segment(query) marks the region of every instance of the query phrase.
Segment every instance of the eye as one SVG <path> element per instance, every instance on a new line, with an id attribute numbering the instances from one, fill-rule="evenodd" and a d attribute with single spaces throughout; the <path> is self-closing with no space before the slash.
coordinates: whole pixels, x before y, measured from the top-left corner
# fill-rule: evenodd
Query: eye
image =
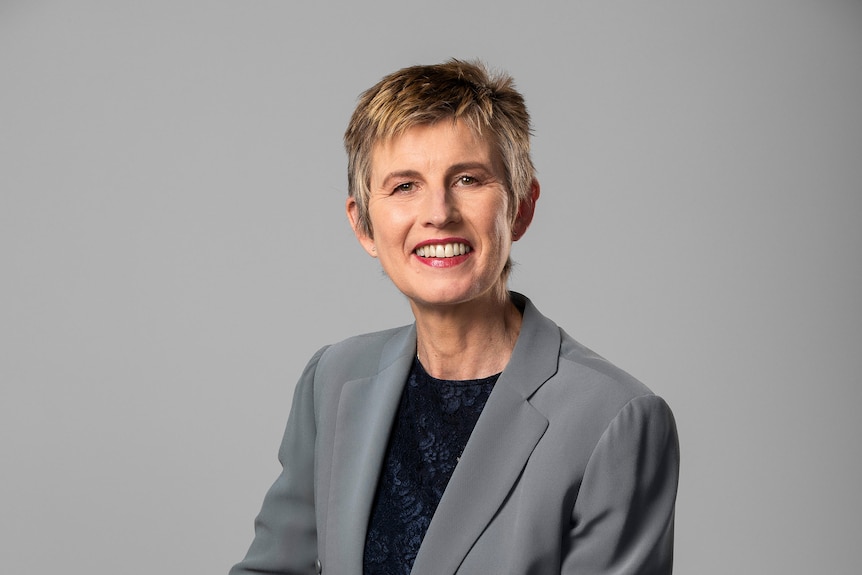
<path id="1" fill-rule="evenodd" d="M 413 191 L 415 188 L 415 182 L 405 182 L 399 184 L 393 189 L 393 193 L 405 193 Z"/>
<path id="2" fill-rule="evenodd" d="M 478 180 L 472 176 L 467 175 L 463 175 L 458 177 L 457 184 L 465 186 L 471 186 L 477 184 Z"/>

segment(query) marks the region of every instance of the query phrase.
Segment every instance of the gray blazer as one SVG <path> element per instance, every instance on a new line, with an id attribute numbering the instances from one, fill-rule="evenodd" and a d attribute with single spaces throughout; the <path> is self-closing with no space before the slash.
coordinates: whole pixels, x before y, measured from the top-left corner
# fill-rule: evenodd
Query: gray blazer
<path id="1" fill-rule="evenodd" d="M 523 324 L 510 361 L 498 379 L 430 523 L 411 572 L 416 575 L 579 574 L 671 574 L 674 508 L 678 479 L 679 452 L 674 418 L 666 403 L 638 381 L 573 340 L 518 293 L 511 296 L 523 312 Z M 279 457 L 284 469 L 266 496 L 255 524 L 255 537 L 245 559 L 231 570 L 231 575 L 256 573 L 354 575 L 362 574 L 366 529 L 389 432 L 417 348 L 414 325 L 352 338 L 316 352 L 297 385 Z"/>

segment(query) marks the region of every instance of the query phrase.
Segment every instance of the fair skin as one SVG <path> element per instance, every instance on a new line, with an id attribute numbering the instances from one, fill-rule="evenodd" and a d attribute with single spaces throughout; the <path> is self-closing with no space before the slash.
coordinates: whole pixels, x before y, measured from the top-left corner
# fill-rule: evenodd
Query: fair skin
<path id="1" fill-rule="evenodd" d="M 487 140 L 476 136 L 464 122 L 445 121 L 413 127 L 388 141 L 377 143 L 372 154 L 369 212 L 373 233 L 367 234 L 358 226 L 357 205 L 351 197 L 347 201 L 347 214 L 359 242 L 372 257 L 379 258 L 385 272 L 410 303 L 417 325 L 417 352 L 422 365 L 432 376 L 443 379 L 475 379 L 501 372 L 508 361 L 520 329 L 521 315 L 508 298 L 502 272 L 514 241 L 521 238 L 531 222 L 539 190 L 538 182 L 532 182 L 530 198 L 519 205 L 515 219 L 510 218 L 509 196 L 506 191 L 503 167 Z"/>

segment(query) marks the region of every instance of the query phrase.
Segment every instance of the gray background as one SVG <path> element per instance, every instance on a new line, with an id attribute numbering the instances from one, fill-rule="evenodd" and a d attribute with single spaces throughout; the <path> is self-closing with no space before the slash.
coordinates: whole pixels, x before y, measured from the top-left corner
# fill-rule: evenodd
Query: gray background
<path id="1" fill-rule="evenodd" d="M 409 322 L 409 307 L 353 239 L 343 214 L 345 158 L 339 141 L 358 94 L 386 73 L 406 65 L 478 57 L 514 75 L 536 121 L 534 155 L 544 189 L 532 229 L 516 246 L 513 285 L 581 341 L 646 382 L 669 401 L 678 418 L 683 460 L 677 519 L 677 573 L 858 573 L 862 510 L 859 406 L 862 398 L 862 3 L 857 1 L 749 0 L 667 2 L 362 2 L 0 0 L 0 569 L 5 573 L 222 573 L 246 551 L 261 498 L 278 471 L 275 457 L 296 377 L 317 347 L 356 333 Z"/>

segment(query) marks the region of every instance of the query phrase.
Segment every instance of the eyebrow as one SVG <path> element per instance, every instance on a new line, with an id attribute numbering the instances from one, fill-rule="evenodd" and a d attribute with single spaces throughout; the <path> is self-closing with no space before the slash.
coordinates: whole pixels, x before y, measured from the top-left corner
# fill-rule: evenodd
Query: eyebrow
<path id="1" fill-rule="evenodd" d="M 465 171 L 481 170 L 489 173 L 494 174 L 493 167 L 483 162 L 466 162 L 464 163 L 455 164 L 448 169 L 446 173 L 452 174 Z"/>
<path id="2" fill-rule="evenodd" d="M 421 177 L 420 172 L 413 170 L 404 170 L 398 171 L 391 172 L 385 176 L 381 182 L 381 187 L 386 187 L 391 180 L 417 179 Z"/>

